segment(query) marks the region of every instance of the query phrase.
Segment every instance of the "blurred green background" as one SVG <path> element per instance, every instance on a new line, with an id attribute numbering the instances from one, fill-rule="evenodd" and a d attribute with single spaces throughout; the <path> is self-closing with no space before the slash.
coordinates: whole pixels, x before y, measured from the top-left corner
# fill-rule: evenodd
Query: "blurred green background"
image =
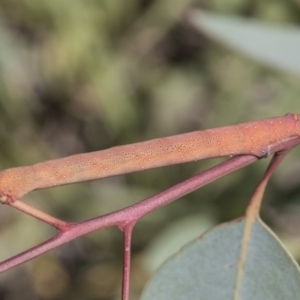
<path id="1" fill-rule="evenodd" d="M 163 136 L 237 123 L 299 111 L 300 86 L 298 77 L 265 67 L 217 44 L 193 28 L 180 17 L 190 5 L 211 11 L 242 16 L 278 24 L 300 24 L 299 1 L 252 1 L 242 0 L 214 1 L 128 0 L 82 1 L 78 0 L 26 1 L 0 0 L 0 169 L 30 164 L 83 152 L 93 151 Z M 0 275 L 0 299 L 120 299 L 122 256 L 122 235 L 117 229 L 105 229 L 83 237 L 23 265 Z M 137 299 L 155 264 L 162 259 L 165 246 L 175 253 L 174 237 L 185 239 L 189 232 L 198 235 L 207 228 L 242 215 L 252 191 L 267 164 L 266 159 L 213 183 L 147 216 L 136 225 L 133 236 L 133 260 L 132 264 L 131 299 Z M 34 192 L 26 196 L 26 201 L 52 215 L 70 222 L 81 221 L 125 207 L 171 186 L 215 164 L 221 160 L 211 160 L 148 171 L 91 182 Z M 280 233 L 298 259 L 300 252 L 294 238 L 297 234 L 300 165 L 297 159 L 300 154 L 299 149 L 292 152 L 272 178 L 266 197 L 263 212 L 264 219 Z M 0 206 L 0 259 L 6 259 L 54 235 L 53 229 L 6 206 Z"/>

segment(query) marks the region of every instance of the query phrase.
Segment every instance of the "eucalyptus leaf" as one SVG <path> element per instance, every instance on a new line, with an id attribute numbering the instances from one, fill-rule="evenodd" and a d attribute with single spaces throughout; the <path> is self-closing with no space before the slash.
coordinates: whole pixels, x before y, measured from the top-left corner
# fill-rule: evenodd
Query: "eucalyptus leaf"
<path id="1" fill-rule="evenodd" d="M 167 260 L 154 276 L 146 288 L 141 299 L 145 300 L 156 299 L 169 300 L 189 299 L 206 300 L 231 300 L 235 299 L 244 300 L 295 300 L 300 298 L 300 277 L 298 265 L 287 252 L 276 236 L 258 219 L 253 222 L 248 239 L 244 239 L 245 218 L 219 226 L 187 245 L 178 253 Z M 242 243 L 247 243 L 244 264 L 241 260 Z"/>
<path id="2" fill-rule="evenodd" d="M 198 29 L 210 37 L 225 44 L 235 50 L 236 50 L 269 66 L 278 68 L 285 71 L 300 74 L 300 27 L 289 25 L 273 25 L 259 21 L 252 20 L 244 18 L 226 16 L 222 15 L 199 11 L 193 11 L 189 16 L 189 21 Z"/>

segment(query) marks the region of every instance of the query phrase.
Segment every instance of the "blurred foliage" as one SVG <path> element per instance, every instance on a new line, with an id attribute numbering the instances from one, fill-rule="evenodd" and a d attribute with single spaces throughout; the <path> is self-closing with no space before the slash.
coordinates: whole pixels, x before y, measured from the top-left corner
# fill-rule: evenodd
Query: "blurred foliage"
<path id="1" fill-rule="evenodd" d="M 172 1 L 130 0 L 125 2 L 113 0 L 95 1 L 72 0 L 32 1 L 1 0 L 0 8 L 0 169 L 19 166 L 87 151 L 92 151 L 167 135 L 231 124 L 278 115 L 298 110 L 300 89 L 299 78 L 273 71 L 217 45 L 182 21 L 180 17 L 191 4 L 201 8 L 279 23 L 300 23 L 299 1 L 251 1 L 241 0 L 219 1 Z M 122 235 L 116 229 L 106 229 L 86 236 L 0 276 L 0 299 L 119 299 L 122 257 Z M 26 197 L 30 203 L 57 217 L 70 221 L 84 220 L 127 206 L 172 185 L 210 166 L 218 160 L 175 166 L 75 185 L 35 192 Z M 143 254 L 161 228 L 198 211 L 206 213 L 219 222 L 229 220 L 242 214 L 252 191 L 266 164 L 265 160 L 214 183 L 143 218 L 134 229 L 133 244 L 132 299 L 136 299 L 148 276 L 147 270 L 143 266 Z M 53 230 L 3 205 L 0 212 L 1 243 L 0 258 L 4 259 L 52 236 Z M 276 226 L 276 210 L 270 208 L 292 196 L 293 205 L 299 204 L 299 180 L 294 180 L 300 169 L 297 159 L 299 152 L 294 151 L 275 175 L 267 194 L 267 215 Z"/>

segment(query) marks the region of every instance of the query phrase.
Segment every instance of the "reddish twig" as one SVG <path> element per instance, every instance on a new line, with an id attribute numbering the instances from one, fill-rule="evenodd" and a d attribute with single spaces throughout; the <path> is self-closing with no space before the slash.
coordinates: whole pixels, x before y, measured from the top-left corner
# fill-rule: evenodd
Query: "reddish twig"
<path id="1" fill-rule="evenodd" d="M 12 206 L 24 212 L 57 228 L 58 232 L 56 236 L 30 249 L 0 263 L 0 273 L 12 268 L 57 247 L 81 236 L 101 228 L 112 226 L 118 226 L 124 233 L 124 255 L 123 286 L 122 299 L 127 300 L 129 293 L 130 254 L 130 249 L 132 230 L 135 223 L 142 217 L 148 213 L 169 203 L 219 178 L 258 160 L 256 156 L 244 155 L 233 158 L 180 183 L 164 191 L 128 207 L 103 216 L 82 222 L 73 224 L 58 220 L 48 215 L 18 201 L 10 204 Z M 287 149 L 291 149 L 300 143 L 300 138 L 295 138 L 269 147 L 269 154 Z"/>

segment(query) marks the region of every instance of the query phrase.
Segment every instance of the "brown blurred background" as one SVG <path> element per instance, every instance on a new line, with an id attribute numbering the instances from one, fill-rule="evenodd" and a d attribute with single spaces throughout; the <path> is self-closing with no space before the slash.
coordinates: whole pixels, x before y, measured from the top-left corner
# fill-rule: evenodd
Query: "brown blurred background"
<path id="1" fill-rule="evenodd" d="M 187 1 L 115 0 L 93 1 L 72 0 L 60 1 L 23 1 L 1 0 L 0 5 L 0 169 L 36 163 L 41 161 L 159 137 L 285 114 L 290 111 L 299 112 L 300 83 L 297 77 L 268 68 L 220 46 L 188 25 L 180 16 L 190 5 L 216 12 L 225 13 L 263 20 L 278 24 L 300 24 L 299 1 L 257 1 L 239 0 Z M 114 228 L 97 231 L 0 275 L 0 299 L 108 299 L 120 299 L 122 256 L 122 234 Z M 133 258 L 132 266 L 131 299 L 137 299 L 151 273 L 164 257 L 164 253 L 177 251 L 175 237 L 184 240 L 189 233 L 199 235 L 203 230 L 242 215 L 252 191 L 268 163 L 264 160 L 209 185 L 143 218 L 135 227 L 132 246 Z M 88 219 L 125 207 L 171 186 L 214 164 L 220 160 L 211 160 L 148 171 L 91 182 L 34 192 L 25 197 L 27 202 L 58 218 L 72 222 Z M 292 152 L 273 177 L 265 199 L 263 217 L 283 238 L 298 259 L 300 252 L 296 243 L 298 235 L 300 170 L 299 149 Z M 54 235 L 53 229 L 6 206 L 0 206 L 0 259 L 6 259 Z"/>

